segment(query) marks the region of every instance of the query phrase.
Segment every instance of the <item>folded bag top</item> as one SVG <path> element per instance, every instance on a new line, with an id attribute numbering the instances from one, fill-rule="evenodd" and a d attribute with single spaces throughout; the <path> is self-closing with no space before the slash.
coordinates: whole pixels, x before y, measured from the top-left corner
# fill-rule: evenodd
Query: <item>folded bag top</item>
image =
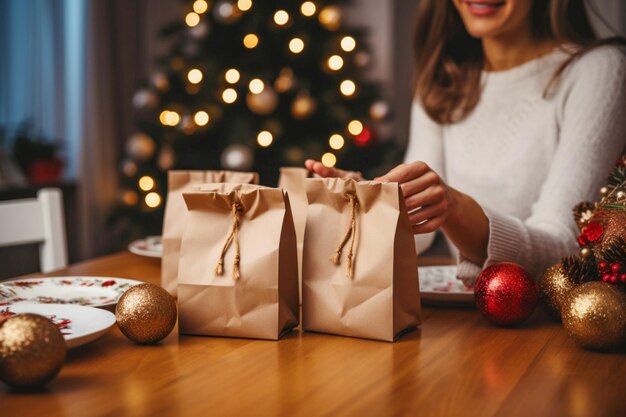
<path id="1" fill-rule="evenodd" d="M 303 329 L 308 330 L 388 341 L 393 341 L 401 334 L 419 324 L 421 311 L 417 270 L 417 260 L 413 236 L 401 191 L 397 183 L 380 183 L 333 178 L 321 179 L 306 179 L 307 198 L 309 203 L 304 241 L 303 272 Z"/>
<path id="2" fill-rule="evenodd" d="M 162 236 L 163 250 L 161 281 L 162 286 L 173 295 L 176 296 L 176 283 L 178 272 L 178 264 L 181 238 L 186 221 L 187 210 L 181 194 L 186 191 L 190 191 L 202 184 L 209 183 L 243 183 L 258 184 L 259 180 L 258 174 L 253 172 L 243 172 L 216 170 L 170 170 L 168 174 L 168 193 L 166 202 Z"/>
<path id="3" fill-rule="evenodd" d="M 278 339 L 280 335 L 298 324 L 298 288 L 295 232 L 287 195 L 282 190 L 245 184 L 226 184 L 204 184 L 199 191 L 183 193 L 183 197 L 189 211 L 181 246 L 178 283 L 179 313 L 179 328 L 181 333 L 204 335 Z"/>

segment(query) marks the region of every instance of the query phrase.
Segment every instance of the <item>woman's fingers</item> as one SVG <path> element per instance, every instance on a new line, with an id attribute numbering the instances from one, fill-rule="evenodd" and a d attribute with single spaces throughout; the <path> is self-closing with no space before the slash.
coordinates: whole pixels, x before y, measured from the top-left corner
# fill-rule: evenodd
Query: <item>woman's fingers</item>
<path id="1" fill-rule="evenodd" d="M 416 234 L 430 233 L 436 231 L 443 224 L 444 216 L 440 216 L 438 217 L 432 218 L 425 222 L 417 225 L 413 225 L 412 228 L 413 233 Z"/>
<path id="2" fill-rule="evenodd" d="M 429 187 L 438 185 L 442 182 L 439 176 L 433 171 L 428 171 L 420 176 L 399 184 L 402 190 L 404 196 L 409 196 L 423 191 Z"/>
<path id="3" fill-rule="evenodd" d="M 360 172 L 350 171 L 343 170 L 332 167 L 327 167 L 320 162 L 310 159 L 305 161 L 305 167 L 311 172 L 325 178 L 330 177 L 348 178 L 358 180 L 362 180 L 363 178 Z"/>
<path id="4" fill-rule="evenodd" d="M 441 200 L 436 204 L 422 207 L 414 211 L 409 213 L 409 220 L 411 225 L 416 225 L 429 220 L 437 217 L 444 216 L 447 208 L 447 200 Z"/>
<path id="5" fill-rule="evenodd" d="M 432 186 L 429 186 L 425 189 L 417 193 L 408 195 L 404 193 L 405 201 L 405 205 L 408 211 L 410 211 L 421 207 L 438 204 L 438 202 L 446 200 L 446 191 L 444 186 L 440 184 Z"/>
<path id="6" fill-rule="evenodd" d="M 418 161 L 408 164 L 401 164 L 394 168 L 386 174 L 375 179 L 380 182 L 393 182 L 404 183 L 422 176 L 427 172 L 432 171 L 428 165 L 420 161 Z"/>
<path id="7" fill-rule="evenodd" d="M 336 169 L 331 167 L 327 167 L 320 162 L 310 159 L 305 161 L 305 166 L 309 171 L 322 177 L 341 177 L 340 171 Z"/>

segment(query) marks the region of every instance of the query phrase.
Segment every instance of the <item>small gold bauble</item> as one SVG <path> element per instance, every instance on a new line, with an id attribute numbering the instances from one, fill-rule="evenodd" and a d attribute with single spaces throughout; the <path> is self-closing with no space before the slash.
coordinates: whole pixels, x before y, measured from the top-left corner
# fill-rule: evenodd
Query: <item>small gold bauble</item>
<path id="1" fill-rule="evenodd" d="M 141 344 L 151 344 L 159 342 L 171 332 L 176 322 L 177 312 L 175 300 L 167 291 L 157 285 L 144 283 L 132 287 L 121 296 L 116 307 L 116 317 L 117 323 L 122 333 L 130 339 Z"/>
<path id="2" fill-rule="evenodd" d="M 561 310 L 562 304 L 569 291 L 574 288 L 574 284 L 570 278 L 565 273 L 561 264 L 561 263 L 552 266 L 546 270 L 540 282 L 540 289 L 542 298 L 552 314 L 557 318 L 561 318 Z"/>
<path id="3" fill-rule="evenodd" d="M 588 257 L 591 253 L 590 249 L 585 247 L 580 250 L 580 255 L 584 258 Z"/>
<path id="4" fill-rule="evenodd" d="M 279 97 L 271 87 L 265 86 L 261 92 L 256 94 L 251 92 L 248 93 L 246 97 L 246 103 L 252 112 L 258 115 L 267 115 L 273 112 L 279 104 Z"/>
<path id="5" fill-rule="evenodd" d="M 65 341 L 58 327 L 48 318 L 34 314 L 18 314 L 0 322 L 0 379 L 11 387 L 19 389 L 29 389 L 41 387 L 52 380 L 59 372 L 65 360 L 67 350 Z"/>
<path id="6" fill-rule="evenodd" d="M 600 194 L 603 196 L 607 194 L 608 192 L 608 188 L 606 187 L 602 187 L 600 190 Z"/>
<path id="7" fill-rule="evenodd" d="M 577 341 L 583 347 L 594 350 L 610 350 L 616 348 L 626 341 L 626 295 L 612 285 L 607 283 L 595 281 L 585 283 L 576 287 L 570 291 L 563 303 L 561 311 L 563 324 L 567 333 Z"/>
<path id="8" fill-rule="evenodd" d="M 295 83 L 293 70 L 288 67 L 284 67 L 280 72 L 274 83 L 274 88 L 276 92 L 280 93 L 284 93 L 292 89 Z"/>
<path id="9" fill-rule="evenodd" d="M 291 107 L 291 112 L 292 116 L 296 119 L 301 120 L 311 117 L 315 113 L 317 105 L 316 101 L 307 93 L 299 93 L 293 101 Z"/>

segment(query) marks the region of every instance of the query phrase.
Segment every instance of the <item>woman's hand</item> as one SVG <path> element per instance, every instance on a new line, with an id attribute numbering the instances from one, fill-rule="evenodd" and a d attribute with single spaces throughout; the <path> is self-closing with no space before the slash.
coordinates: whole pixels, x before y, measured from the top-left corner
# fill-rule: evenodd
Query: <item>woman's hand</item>
<path id="1" fill-rule="evenodd" d="M 332 167 L 327 167 L 320 162 L 311 159 L 305 160 L 305 167 L 311 172 L 325 178 L 330 177 L 350 179 L 353 179 L 358 181 L 363 180 L 362 174 L 360 172 L 343 170 Z"/>
<path id="2" fill-rule="evenodd" d="M 383 176 L 374 180 L 381 182 L 398 182 L 404 195 L 405 203 L 414 234 L 433 232 L 442 226 L 450 213 L 453 203 L 450 189 L 436 172 L 423 162 L 417 161 L 407 164 L 402 164 L 396 167 Z"/>
<path id="3" fill-rule="evenodd" d="M 489 239 L 489 222 L 483 209 L 476 201 L 469 196 L 447 185 L 438 174 L 423 162 L 417 161 L 412 163 L 400 165 L 381 177 L 374 179 L 380 182 L 399 182 L 403 194 L 413 231 L 416 234 L 432 232 L 440 228 L 447 237 L 459 250 L 462 255 L 478 265 L 482 265 L 487 258 L 487 247 Z"/>

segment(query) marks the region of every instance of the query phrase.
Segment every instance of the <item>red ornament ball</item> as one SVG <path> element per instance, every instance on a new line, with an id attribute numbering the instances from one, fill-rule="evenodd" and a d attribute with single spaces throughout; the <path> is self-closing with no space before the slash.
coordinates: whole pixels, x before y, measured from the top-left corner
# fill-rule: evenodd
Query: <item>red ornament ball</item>
<path id="1" fill-rule="evenodd" d="M 538 303 L 539 293 L 538 285 L 524 268 L 517 264 L 508 262 L 503 262 L 488 267 L 482 271 L 478 278 L 474 288 L 476 305 L 483 315 L 492 323 L 502 326 L 510 326 L 520 323 L 529 317 Z"/>
<path id="2" fill-rule="evenodd" d="M 356 145 L 360 147 L 364 147 L 370 144 L 372 140 L 373 134 L 372 136 L 372 132 L 369 127 L 364 127 L 362 131 L 357 135 L 355 136 L 354 141 Z"/>

